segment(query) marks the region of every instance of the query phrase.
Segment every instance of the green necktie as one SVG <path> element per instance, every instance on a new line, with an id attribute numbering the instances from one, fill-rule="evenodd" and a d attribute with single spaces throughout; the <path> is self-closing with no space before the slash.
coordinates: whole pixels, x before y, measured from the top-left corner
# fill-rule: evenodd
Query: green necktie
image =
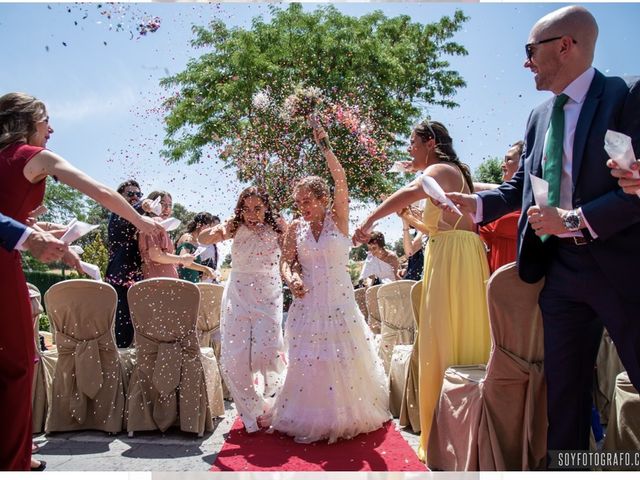
<path id="1" fill-rule="evenodd" d="M 560 189 L 562 173 L 563 140 L 564 132 L 564 112 L 563 108 L 569 97 L 564 94 L 560 94 L 555 98 L 547 138 L 545 149 L 545 155 L 546 159 L 543 171 L 543 178 L 547 181 L 549 186 L 548 195 L 548 205 L 556 207 L 560 204 Z M 540 237 L 543 242 L 547 240 L 550 235 L 544 235 Z"/>

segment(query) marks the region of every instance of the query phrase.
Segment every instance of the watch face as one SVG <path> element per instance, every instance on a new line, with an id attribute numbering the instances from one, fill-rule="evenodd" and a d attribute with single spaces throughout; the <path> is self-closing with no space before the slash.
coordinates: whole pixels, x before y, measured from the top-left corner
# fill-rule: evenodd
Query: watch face
<path id="1" fill-rule="evenodd" d="M 572 212 L 568 214 L 567 214 L 564 219 L 564 224 L 566 228 L 570 231 L 575 231 L 579 229 L 580 219 L 578 215 Z"/>

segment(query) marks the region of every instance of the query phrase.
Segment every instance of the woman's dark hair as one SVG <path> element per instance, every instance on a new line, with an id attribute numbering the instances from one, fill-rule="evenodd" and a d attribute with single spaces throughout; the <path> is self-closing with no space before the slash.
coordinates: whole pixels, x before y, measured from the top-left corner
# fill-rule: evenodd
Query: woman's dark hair
<path id="1" fill-rule="evenodd" d="M 239 227 L 244 224 L 243 215 L 244 204 L 247 198 L 254 196 L 258 197 L 262 202 L 265 207 L 265 222 L 278 234 L 282 233 L 282 230 L 276 221 L 279 215 L 273 212 L 268 193 L 262 189 L 252 186 L 246 188 L 241 192 L 234 210 L 234 215 L 229 224 L 229 232 L 231 237 L 234 237 Z"/>
<path id="2" fill-rule="evenodd" d="M 375 231 L 371 232 L 370 237 L 367 243 L 368 245 L 371 244 L 375 244 L 384 249 L 385 247 L 385 238 L 383 233 L 378 231 Z"/>
<path id="3" fill-rule="evenodd" d="M 126 188 L 131 186 L 140 189 L 140 186 L 137 181 L 133 180 L 134 179 L 129 179 L 119 185 L 117 189 L 117 192 L 122 195 L 124 192 Z"/>
<path id="4" fill-rule="evenodd" d="M 198 212 L 194 217 L 186 226 L 186 233 L 193 233 L 197 229 L 203 226 L 209 225 L 214 222 L 214 216 L 207 212 Z"/>
<path id="5" fill-rule="evenodd" d="M 172 197 L 170 193 L 166 191 L 153 191 L 148 195 L 147 199 L 151 200 L 155 200 L 156 198 L 161 197 L 161 202 L 164 197 L 168 197 L 172 199 Z M 144 214 L 148 216 L 155 216 L 155 214 L 151 212 L 145 212 Z"/>
<path id="6" fill-rule="evenodd" d="M 469 167 L 465 164 L 461 162 L 452 146 L 452 140 L 447 129 L 442 123 L 435 121 L 424 120 L 414 128 L 414 132 L 418 136 L 425 142 L 431 139 L 435 139 L 435 153 L 440 161 L 451 163 L 457 166 L 462 173 L 467 184 L 471 192 L 473 192 L 473 181 Z"/>

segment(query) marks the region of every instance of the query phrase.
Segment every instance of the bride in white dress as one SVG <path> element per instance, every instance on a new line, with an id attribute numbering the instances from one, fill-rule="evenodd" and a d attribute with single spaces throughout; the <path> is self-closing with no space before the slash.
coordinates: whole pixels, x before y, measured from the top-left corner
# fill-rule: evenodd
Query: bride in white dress
<path id="1" fill-rule="evenodd" d="M 233 238 L 231 251 L 232 268 L 224 290 L 221 306 L 221 372 L 248 433 L 259 431 L 258 418 L 268 411 L 273 402 L 273 396 L 282 385 L 286 367 L 282 331 L 282 285 L 279 269 L 281 251 L 280 238 L 286 224 L 272 212 L 268 196 L 265 192 L 255 187 L 249 187 L 241 192 L 235 210 L 234 217 L 220 225 L 203 231 L 198 238 L 201 243 L 211 244 Z M 259 372 L 264 380 L 264 390 L 255 383 Z"/>
<path id="2" fill-rule="evenodd" d="M 348 234 L 349 210 L 348 188 L 345 172 L 329 147 L 324 130 L 318 128 L 313 134 L 322 149 L 335 184 L 335 196 L 330 207 L 331 198 L 327 182 L 318 177 L 306 177 L 297 184 L 294 191 L 296 205 L 302 218 L 293 221 L 287 231 L 283 248 L 281 271 L 295 298 L 288 315 L 285 330 L 285 341 L 289 362 L 286 380 L 271 413 L 271 428 L 294 437 L 296 442 L 307 443 L 326 439 L 329 443 L 379 429 L 391 417 L 388 408 L 388 388 L 383 366 L 375 351 L 373 335 L 366 323 L 356 303 L 352 284 L 347 268 L 351 240 Z M 292 269 L 297 260 L 301 269 L 301 275 Z"/>

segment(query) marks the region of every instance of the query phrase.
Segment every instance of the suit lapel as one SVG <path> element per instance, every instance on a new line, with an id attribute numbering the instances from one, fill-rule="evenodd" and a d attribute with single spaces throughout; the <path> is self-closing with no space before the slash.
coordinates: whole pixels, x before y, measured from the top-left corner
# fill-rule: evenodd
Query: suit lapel
<path id="1" fill-rule="evenodd" d="M 590 128 L 600 100 L 604 86 L 605 78 L 600 72 L 596 70 L 594 78 L 588 91 L 577 122 L 573 146 L 572 175 L 572 179 L 575 192 L 575 186 L 580 170 L 584 152 L 589 133 Z"/>

